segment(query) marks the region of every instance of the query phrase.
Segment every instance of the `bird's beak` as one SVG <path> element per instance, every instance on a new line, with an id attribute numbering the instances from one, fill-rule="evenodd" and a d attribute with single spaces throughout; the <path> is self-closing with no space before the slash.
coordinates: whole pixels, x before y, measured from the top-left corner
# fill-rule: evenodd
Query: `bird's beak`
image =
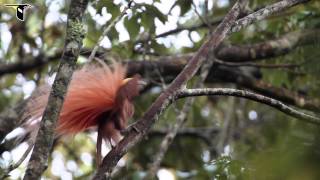
<path id="1" fill-rule="evenodd" d="M 131 80 L 133 79 L 131 78 L 127 78 L 122 81 L 122 85 L 124 85 Z"/>
<path id="2" fill-rule="evenodd" d="M 139 91 L 143 90 L 147 85 L 148 84 L 144 81 L 140 79 L 139 79 L 137 83 L 138 83 L 138 85 Z M 134 78 L 127 78 L 122 81 L 122 85 L 124 85 L 129 82 L 129 81 L 133 79 Z"/>

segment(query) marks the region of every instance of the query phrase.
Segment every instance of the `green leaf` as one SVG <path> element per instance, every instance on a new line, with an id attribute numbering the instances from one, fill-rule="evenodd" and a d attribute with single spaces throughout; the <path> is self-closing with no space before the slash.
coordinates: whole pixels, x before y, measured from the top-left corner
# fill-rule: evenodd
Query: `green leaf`
<path id="1" fill-rule="evenodd" d="M 126 28 L 129 34 L 131 40 L 134 40 L 137 36 L 139 34 L 140 26 L 138 22 L 138 16 L 136 15 L 134 16 L 133 16 L 129 19 L 127 16 L 124 20 L 124 25 Z"/>
<path id="2" fill-rule="evenodd" d="M 158 54 L 166 54 L 167 52 L 167 48 L 162 44 L 157 43 L 154 39 L 152 42 L 151 40 L 151 44 L 150 47 Z"/>
<path id="3" fill-rule="evenodd" d="M 159 9 L 151 5 L 145 4 L 146 12 L 148 15 L 156 17 L 163 23 L 165 23 L 167 20 L 167 16 L 165 15 L 160 11 L 159 10 Z"/>
<path id="4" fill-rule="evenodd" d="M 114 28 L 116 27 L 112 27 L 107 35 L 111 41 L 118 40 L 119 38 L 119 34 L 117 30 Z"/>
<path id="5" fill-rule="evenodd" d="M 177 3 L 180 7 L 180 16 L 182 16 L 186 13 L 191 9 L 192 1 L 193 0 L 178 0 Z"/>
<path id="6" fill-rule="evenodd" d="M 145 31 L 154 32 L 155 27 L 154 24 L 154 17 L 150 15 L 146 14 L 148 13 L 143 13 L 141 16 L 141 23 L 142 25 L 145 29 Z"/>
<path id="7" fill-rule="evenodd" d="M 111 14 L 112 15 L 112 19 L 113 19 L 120 15 L 121 11 L 120 13 L 120 7 L 114 4 L 113 1 L 112 1 L 106 0 L 108 1 L 99 1 L 97 4 L 96 9 L 98 14 L 101 14 L 101 12 L 104 6 L 105 7 L 107 8 L 107 12 Z"/>

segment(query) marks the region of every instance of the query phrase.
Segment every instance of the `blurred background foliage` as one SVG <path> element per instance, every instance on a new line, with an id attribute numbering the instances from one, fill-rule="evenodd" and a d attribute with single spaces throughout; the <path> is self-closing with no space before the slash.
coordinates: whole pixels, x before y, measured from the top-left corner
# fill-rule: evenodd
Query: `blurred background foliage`
<path id="1" fill-rule="evenodd" d="M 315 180 L 320 178 L 320 128 L 295 119 L 267 106 L 247 100 L 229 97 L 198 97 L 188 115 L 188 120 L 183 128 L 202 128 L 218 130 L 202 136 L 178 136 L 170 147 L 161 165 L 161 170 L 157 173 L 160 179 L 172 177 L 178 179 L 266 179 Z M 103 53 L 98 57 L 121 61 L 128 60 L 132 61 L 153 60 L 160 56 L 167 56 L 195 52 L 207 38 L 208 28 L 205 24 L 200 28 L 189 28 L 203 23 L 194 9 L 207 20 L 215 20 L 223 17 L 235 0 L 208 0 L 209 4 L 207 12 L 206 1 L 178 0 L 136 0 L 125 17 L 113 27 L 101 43 Z M 34 88 L 51 77 L 58 64 L 64 41 L 67 14 L 69 1 L 59 0 L 35 0 L 25 1 L 1 0 L 0 15 L 0 66 L 12 63 L 22 63 L 37 59 L 40 65 L 28 70 L 0 75 L 0 111 L 10 107 L 28 97 Z M 263 81 L 274 86 L 305 94 L 312 99 L 320 99 L 319 35 L 307 46 L 300 46 L 292 50 L 289 54 L 268 59 L 264 64 L 275 64 L 279 63 L 302 64 L 299 68 L 289 69 L 260 69 Z M 320 1 L 314 0 L 258 22 L 230 36 L 224 43 L 248 45 L 278 38 L 288 33 L 297 31 L 316 30 L 320 28 Z M 95 169 L 95 133 L 89 132 L 72 137 L 61 139 L 56 142 L 44 179 L 88 179 Z M 127 2 L 123 0 L 101 0 L 90 2 L 84 21 L 87 32 L 84 42 L 84 52 L 78 61 L 79 65 L 86 62 L 86 53 L 95 46 L 104 28 L 120 14 Z M 146 173 L 154 155 L 158 150 L 163 136 L 150 134 L 121 160 L 114 175 L 114 179 L 141 179 Z M 133 119 L 137 120 L 161 92 L 161 81 L 135 101 L 136 111 Z M 174 123 L 177 115 L 174 108 L 181 108 L 184 100 L 181 100 L 164 112 L 154 129 L 166 129 Z M 17 160 L 26 147 L 24 143 L 13 150 L 2 152 L 0 163 L 2 169 L 7 168 L 10 163 Z M 27 10 L 26 22 L 17 21 L 14 10 L 3 6 L 3 4 L 24 2 L 33 5 L 32 9 Z M 275 0 L 250 0 L 249 8 L 254 10 L 275 2 Z M 13 171 L 9 179 L 19 179 L 25 171 L 25 164 Z M 205 84 L 210 87 L 237 87 L 237 84 L 221 83 Z M 159 37 L 162 33 L 179 28 L 188 28 L 186 30 Z"/>

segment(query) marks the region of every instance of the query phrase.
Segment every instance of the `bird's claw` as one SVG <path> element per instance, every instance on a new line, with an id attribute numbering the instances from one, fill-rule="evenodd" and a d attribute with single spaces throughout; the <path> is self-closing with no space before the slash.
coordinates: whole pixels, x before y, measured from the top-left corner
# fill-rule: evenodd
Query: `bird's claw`
<path id="1" fill-rule="evenodd" d="M 115 145 L 114 146 L 112 142 L 111 139 L 108 139 L 111 149 L 114 149 Z"/>
<path id="2" fill-rule="evenodd" d="M 130 125 L 125 129 L 120 131 L 121 135 L 125 136 L 129 134 L 129 132 L 133 130 L 139 133 L 140 133 L 140 130 L 137 128 L 135 123 L 134 123 Z"/>

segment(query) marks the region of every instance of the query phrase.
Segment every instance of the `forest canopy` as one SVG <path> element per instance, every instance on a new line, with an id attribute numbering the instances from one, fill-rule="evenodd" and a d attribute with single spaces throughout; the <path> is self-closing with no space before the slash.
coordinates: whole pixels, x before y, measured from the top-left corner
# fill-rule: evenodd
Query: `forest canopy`
<path id="1" fill-rule="evenodd" d="M 311 180 L 320 178 L 320 80 L 320 1 L 312 0 L 238 0 L 113 0 L 90 1 L 86 0 L 36 0 L 24 1 L 2 0 L 0 4 L 0 170 L 0 179 L 107 179 L 284 179 L 293 180 L 298 179 Z M 100 165 L 97 154 L 99 125 L 85 129 L 80 133 L 69 136 L 57 135 L 55 129 L 63 108 L 63 104 L 78 72 L 91 65 L 97 69 L 86 69 L 94 73 L 99 71 L 98 67 L 111 66 L 116 62 L 126 68 L 125 78 L 139 77 L 145 83 L 140 88 L 140 94 L 132 99 L 134 113 L 125 128 L 116 128 L 122 136 L 121 142 L 103 141 L 102 146 L 103 160 Z M 47 90 L 49 101 L 44 103 L 41 116 L 31 121 L 25 115 L 27 111 L 38 106 L 29 107 L 27 103 L 41 97 L 42 87 L 49 84 L 53 86 Z M 17 18 L 19 12 L 24 14 L 23 22 Z M 97 77 L 90 76 L 85 79 L 93 82 Z M 21 3 L 30 5 L 19 11 Z M 130 86 L 128 93 L 136 90 Z M 108 83 L 100 86 L 109 88 Z M 86 102 L 90 103 L 92 99 L 88 98 Z"/>

